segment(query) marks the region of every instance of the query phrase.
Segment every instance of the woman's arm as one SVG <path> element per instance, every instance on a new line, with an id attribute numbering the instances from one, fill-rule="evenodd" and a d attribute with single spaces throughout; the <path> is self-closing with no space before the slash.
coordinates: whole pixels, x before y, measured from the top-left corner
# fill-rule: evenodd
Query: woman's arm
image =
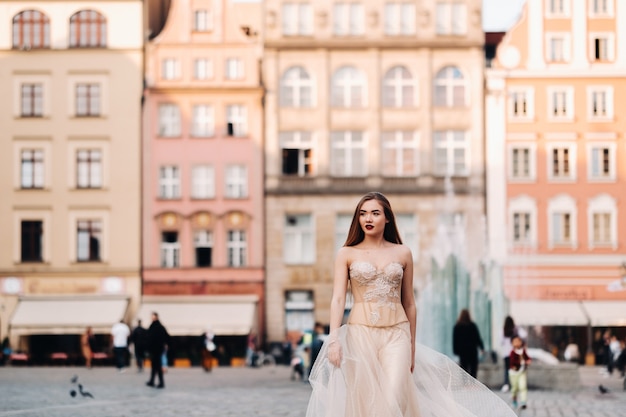
<path id="1" fill-rule="evenodd" d="M 330 307 L 330 326 L 328 358 L 333 365 L 339 367 L 341 363 L 342 355 L 341 347 L 337 339 L 337 332 L 342 322 L 345 309 L 346 296 L 348 281 L 348 269 L 349 265 L 348 252 L 349 248 L 343 247 L 338 252 L 335 262 L 334 271 L 334 277 L 333 292 Z"/>
<path id="2" fill-rule="evenodd" d="M 407 247 L 403 247 L 404 251 L 402 258 L 404 265 L 405 265 L 402 283 L 401 301 L 410 324 L 411 340 L 411 363 L 410 368 L 412 373 L 414 368 L 415 349 L 416 337 L 416 312 L 415 299 L 413 289 L 413 260 L 411 251 Z"/>

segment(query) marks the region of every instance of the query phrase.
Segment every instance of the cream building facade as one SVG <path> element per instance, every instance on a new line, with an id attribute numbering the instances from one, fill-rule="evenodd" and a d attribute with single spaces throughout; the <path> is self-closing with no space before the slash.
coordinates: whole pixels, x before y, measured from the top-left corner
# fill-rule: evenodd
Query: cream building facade
<path id="1" fill-rule="evenodd" d="M 141 0 L 121 1 L 0 1 L 0 89 L 4 98 L 0 104 L 0 188 L 1 192 L 0 219 L 0 338 L 10 337 L 13 349 L 30 352 L 32 361 L 44 362 L 50 352 L 40 348 L 31 351 L 33 338 L 60 335 L 76 337 L 90 324 L 98 334 L 108 334 L 111 324 L 129 317 L 129 312 L 137 308 L 141 291 L 140 268 L 140 173 L 139 165 L 142 80 L 143 10 Z M 50 350 L 74 343 L 60 336 L 59 340 L 47 339 Z"/>
<path id="2" fill-rule="evenodd" d="M 265 2 L 263 80 L 266 89 L 265 114 L 266 270 L 268 341 L 281 341 L 311 330 L 315 321 L 328 324 L 335 252 L 343 245 L 355 205 L 364 193 L 374 190 L 387 194 L 395 211 L 403 240 L 411 247 L 415 260 L 415 286 L 418 292 L 428 284 L 433 257 L 445 249 L 435 241 L 439 224 L 460 223 L 468 243 L 464 256 L 471 270 L 483 255 L 484 229 L 483 66 L 484 35 L 481 26 L 481 1 L 329 1 L 286 1 L 270 0 Z"/>

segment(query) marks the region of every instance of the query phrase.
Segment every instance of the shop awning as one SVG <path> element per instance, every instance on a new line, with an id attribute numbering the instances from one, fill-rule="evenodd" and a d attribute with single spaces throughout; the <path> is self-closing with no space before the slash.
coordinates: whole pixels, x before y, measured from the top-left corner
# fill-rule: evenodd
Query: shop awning
<path id="1" fill-rule="evenodd" d="M 626 301 L 583 301 L 582 304 L 588 315 L 592 326 L 626 326 Z"/>
<path id="2" fill-rule="evenodd" d="M 137 318 L 142 320 L 142 324 L 147 328 L 151 322 L 151 312 L 157 312 L 161 322 L 172 336 L 186 336 L 191 335 L 198 336 L 209 329 L 216 335 L 246 335 L 256 328 L 258 296 L 253 295 L 237 295 L 229 296 L 144 296 Z"/>
<path id="3" fill-rule="evenodd" d="M 10 332 L 15 335 L 52 334 L 82 334 L 88 325 L 93 328 L 94 333 L 109 333 L 113 325 L 125 317 L 129 301 L 129 296 L 26 296 L 19 299 L 16 309 L 9 321 Z"/>
<path id="4" fill-rule="evenodd" d="M 534 325 L 553 326 L 584 326 L 588 325 L 589 321 L 581 301 L 562 301 L 540 300 L 512 300 L 510 303 L 510 314 L 517 325 L 521 325 L 530 326 Z"/>

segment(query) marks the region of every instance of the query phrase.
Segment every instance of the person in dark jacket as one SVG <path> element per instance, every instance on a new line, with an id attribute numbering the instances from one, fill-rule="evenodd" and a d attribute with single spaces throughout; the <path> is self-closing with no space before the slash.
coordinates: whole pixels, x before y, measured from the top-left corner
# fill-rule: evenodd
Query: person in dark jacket
<path id="1" fill-rule="evenodd" d="M 145 384 L 154 388 L 155 377 L 158 377 L 159 382 L 156 388 L 164 388 L 163 372 L 161 358 L 169 342 L 169 335 L 165 327 L 161 324 L 157 312 L 152 312 L 152 322 L 147 332 L 147 349 L 150 355 L 151 365 L 151 371 L 150 380 Z"/>
<path id="2" fill-rule="evenodd" d="M 459 356 L 460 361 L 459 365 L 468 373 L 475 378 L 477 374 L 478 367 L 479 351 L 484 351 L 484 345 L 476 325 L 471 319 L 468 309 L 462 309 L 453 330 L 453 351 L 455 355 Z"/>
<path id="3" fill-rule="evenodd" d="M 147 337 L 147 329 L 143 328 L 141 320 L 137 320 L 137 327 L 135 327 L 131 333 L 130 337 L 130 341 L 134 346 L 134 354 L 137 364 L 138 372 L 142 372 L 144 363 L 146 347 Z"/>

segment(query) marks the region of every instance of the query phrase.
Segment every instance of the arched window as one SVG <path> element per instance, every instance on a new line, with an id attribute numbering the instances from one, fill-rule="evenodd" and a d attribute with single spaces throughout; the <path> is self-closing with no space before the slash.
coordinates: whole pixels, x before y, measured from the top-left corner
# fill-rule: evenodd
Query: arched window
<path id="1" fill-rule="evenodd" d="M 292 67 L 285 71 L 280 81 L 280 103 L 281 107 L 312 107 L 313 103 L 313 82 L 311 78 L 304 68 L 297 66 L 296 67 Z"/>
<path id="2" fill-rule="evenodd" d="M 366 103 L 366 82 L 364 74 L 352 66 L 345 66 L 340 68 L 333 74 L 331 82 L 331 102 L 333 107 L 364 107 Z"/>
<path id="3" fill-rule="evenodd" d="M 70 17 L 70 36 L 69 47 L 74 48 L 107 47 L 107 24 L 104 16 L 97 12 L 92 10 L 81 10 Z"/>
<path id="4" fill-rule="evenodd" d="M 434 106 L 455 107 L 466 106 L 466 95 L 465 80 L 460 70 L 456 67 L 452 66 L 448 66 L 440 70 L 436 75 L 434 82 Z"/>
<path id="5" fill-rule="evenodd" d="M 410 107 L 415 106 L 415 81 L 408 69 L 402 66 L 397 66 L 390 69 L 384 76 L 382 90 L 382 101 L 383 107 Z"/>
<path id="6" fill-rule="evenodd" d="M 13 17 L 13 49 L 50 48 L 50 22 L 48 17 L 40 11 L 34 10 L 27 10 L 21 12 Z"/>

